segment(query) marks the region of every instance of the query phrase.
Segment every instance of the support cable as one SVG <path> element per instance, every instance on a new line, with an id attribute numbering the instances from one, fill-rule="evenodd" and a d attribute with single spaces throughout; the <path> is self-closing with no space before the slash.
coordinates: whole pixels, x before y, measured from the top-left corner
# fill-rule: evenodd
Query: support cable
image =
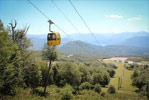
<path id="1" fill-rule="evenodd" d="M 94 34 L 89 27 L 82 16 L 80 14 L 74 5 L 71 1 L 72 0 L 68 0 L 71 5 L 74 9 L 82 21 L 88 30 L 91 34 L 92 36 L 95 40 L 98 45 L 99 45 L 99 43 L 97 39 Z"/>
<path id="2" fill-rule="evenodd" d="M 80 33 L 78 29 L 76 27 L 71 21 L 65 14 L 57 5 L 54 0 L 51 0 L 53 4 L 54 4 L 57 9 L 66 19 L 73 27 L 78 33 Z"/>

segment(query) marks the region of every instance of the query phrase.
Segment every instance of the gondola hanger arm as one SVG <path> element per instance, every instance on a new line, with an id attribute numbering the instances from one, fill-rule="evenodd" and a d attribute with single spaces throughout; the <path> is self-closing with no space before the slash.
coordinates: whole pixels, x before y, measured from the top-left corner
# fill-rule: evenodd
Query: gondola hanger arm
<path id="1" fill-rule="evenodd" d="M 49 31 L 52 32 L 51 27 L 52 23 L 53 24 L 55 23 L 51 20 L 48 20 L 49 24 Z"/>

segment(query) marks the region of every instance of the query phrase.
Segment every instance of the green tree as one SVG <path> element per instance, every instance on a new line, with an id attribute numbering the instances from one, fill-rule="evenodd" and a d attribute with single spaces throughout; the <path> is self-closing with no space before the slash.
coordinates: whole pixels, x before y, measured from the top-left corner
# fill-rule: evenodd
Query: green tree
<path id="1" fill-rule="evenodd" d="M 9 37 L 13 42 L 14 43 L 20 48 L 18 49 L 21 53 L 21 62 L 20 60 L 21 64 L 21 68 L 22 66 L 23 68 L 27 66 L 31 63 L 33 63 L 27 59 L 31 56 L 32 56 L 32 52 L 29 50 L 27 49 L 31 46 L 32 46 L 30 39 L 28 39 L 26 35 L 28 31 L 29 27 L 25 27 L 22 29 L 16 29 L 17 23 L 18 22 L 14 21 L 14 24 L 12 20 L 8 29 L 10 34 L 9 33 Z"/>
<path id="2" fill-rule="evenodd" d="M 10 41 L 8 35 L 8 31 L 4 28 L 2 23 L 0 20 L 0 92 L 1 96 L 3 94 L 15 94 L 15 88 L 20 85 L 20 84 L 22 80 L 19 65 L 20 67 L 19 63 L 20 59 L 20 52 L 18 50 L 17 44 L 16 46 L 11 40 Z"/>
<path id="3" fill-rule="evenodd" d="M 40 77 L 40 73 L 38 63 L 38 61 L 36 61 L 36 57 L 37 58 L 31 50 L 28 50 L 28 48 L 32 45 L 30 41 L 27 37 L 26 35 L 28 31 L 29 27 L 25 27 L 22 29 L 16 29 L 17 23 L 15 20 L 13 24 L 13 20 L 10 24 L 9 30 L 10 34 L 9 37 L 13 42 L 15 44 L 18 46 L 18 51 L 22 52 L 21 53 L 21 58 L 19 62 L 20 63 L 22 64 L 19 66 L 21 69 L 22 75 L 24 82 L 27 87 L 32 87 L 30 88 L 34 89 L 39 85 Z"/>
<path id="4" fill-rule="evenodd" d="M 43 59 L 49 61 L 48 66 L 48 67 L 47 71 L 43 72 L 44 74 L 45 79 L 44 77 L 45 81 L 44 86 L 44 96 L 46 93 L 47 84 L 50 84 L 48 83 L 49 81 L 49 76 L 52 76 L 50 75 L 49 74 L 51 67 L 52 61 L 55 61 L 57 58 L 57 52 L 55 46 L 49 46 L 45 44 L 43 49 L 42 52 Z"/>
<path id="5" fill-rule="evenodd" d="M 66 62 L 68 63 L 62 63 L 59 71 L 61 79 L 60 83 L 61 85 L 62 86 L 66 84 L 66 83 L 71 85 L 74 86 L 79 86 L 81 82 L 81 72 L 78 71 L 77 66 L 77 65 L 70 63 Z"/>
<path id="6" fill-rule="evenodd" d="M 23 77 L 25 84 L 26 82 L 27 87 L 31 87 L 33 90 L 40 85 L 40 81 L 41 77 L 40 78 L 41 74 L 40 76 L 39 66 L 37 64 L 33 64 L 29 66 L 24 68 L 24 77 Z"/>
<path id="7" fill-rule="evenodd" d="M 43 50 L 42 51 L 42 55 L 43 59 L 49 61 L 49 60 L 54 61 L 57 59 L 58 55 L 57 50 L 56 52 L 56 47 L 50 46 L 49 46 L 46 44 L 45 43 Z"/>
<path id="8" fill-rule="evenodd" d="M 86 82 L 86 81 L 89 82 L 91 81 L 91 78 L 89 72 L 88 67 L 84 66 L 79 66 L 79 70 L 81 73 L 81 83 Z"/>

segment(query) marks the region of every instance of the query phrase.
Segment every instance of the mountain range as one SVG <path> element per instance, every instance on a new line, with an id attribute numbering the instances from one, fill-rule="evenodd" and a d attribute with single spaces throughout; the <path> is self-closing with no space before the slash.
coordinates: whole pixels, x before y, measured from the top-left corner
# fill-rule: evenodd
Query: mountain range
<path id="1" fill-rule="evenodd" d="M 149 56 L 149 48 L 141 47 L 130 46 L 120 45 L 113 45 L 101 46 L 95 45 L 80 41 L 71 41 L 73 42 L 69 42 L 64 45 L 63 46 L 59 48 L 59 51 L 64 54 L 85 55 L 89 56 L 102 57 L 102 58 L 104 57 L 119 56 L 142 56 L 140 55 L 145 56 Z"/>
<path id="2" fill-rule="evenodd" d="M 146 36 L 139 36 L 141 37 L 137 36 L 135 37 L 129 38 L 122 42 L 121 45 L 131 46 L 142 47 L 149 47 L 149 36 L 144 37 Z"/>
<path id="3" fill-rule="evenodd" d="M 67 38 L 67 37 L 61 39 L 61 45 L 58 46 L 59 51 L 65 54 L 83 54 L 103 56 L 110 56 L 129 55 L 148 55 L 149 47 L 149 32 L 124 32 L 122 33 L 114 34 L 110 33 L 104 34 L 100 34 L 94 33 L 95 36 L 98 41 L 98 44 L 95 40 L 89 33 L 77 34 L 77 33 L 69 35 L 71 36 L 71 38 Z M 37 50 L 41 50 L 46 42 L 46 35 L 28 35 L 28 38 L 30 38 L 33 44 L 33 46 L 31 49 Z M 72 41 L 72 39 L 74 40 L 76 41 Z"/>

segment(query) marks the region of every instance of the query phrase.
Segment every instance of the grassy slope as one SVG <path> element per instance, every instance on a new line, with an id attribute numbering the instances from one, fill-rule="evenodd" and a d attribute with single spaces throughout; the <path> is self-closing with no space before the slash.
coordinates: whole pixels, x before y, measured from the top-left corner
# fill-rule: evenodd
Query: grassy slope
<path id="1" fill-rule="evenodd" d="M 137 89 L 130 84 L 132 83 L 131 76 L 133 72 L 133 71 L 128 70 L 124 68 L 124 64 L 122 63 L 116 62 L 112 62 L 117 66 L 119 67 L 115 70 L 116 72 L 116 74 L 113 79 L 112 77 L 109 85 L 111 85 L 115 86 L 116 89 L 118 89 L 118 79 L 120 76 L 122 79 L 122 88 L 119 90 L 116 91 L 119 92 L 124 92 L 122 93 L 137 95 L 134 91 Z M 106 93 L 107 88 L 103 88 L 103 92 L 104 90 Z M 124 71 L 124 76 L 123 74 Z M 108 62 L 107 60 L 106 62 Z"/>
<path id="2" fill-rule="evenodd" d="M 111 78 L 109 86 L 110 85 L 113 85 L 116 89 L 118 94 L 119 93 L 123 93 L 131 95 L 139 95 L 134 91 L 138 88 L 132 86 L 131 83 L 132 83 L 131 76 L 133 72 L 133 71 L 128 70 L 124 68 L 124 64 L 119 62 L 111 62 L 113 63 L 117 66 L 119 67 L 115 70 L 116 72 L 116 73 L 114 77 L 115 78 Z M 121 77 L 122 79 L 122 87 L 119 91 L 118 88 L 118 78 Z M 105 88 L 101 89 L 105 92 L 107 91 L 107 88 Z M 110 63 L 110 61 L 105 61 L 106 63 Z M 124 71 L 124 76 L 123 74 Z"/>
<path id="3" fill-rule="evenodd" d="M 129 94 L 136 94 L 134 91 L 137 89 L 134 87 L 132 87 L 131 82 L 132 84 L 131 76 L 133 72 L 133 71 L 128 70 L 124 68 L 124 64 L 122 63 L 115 63 L 118 67 L 116 70 L 116 74 L 114 78 L 112 78 L 110 84 L 114 85 L 117 89 L 118 87 L 118 77 L 121 77 L 122 79 L 122 87 L 119 91 L 119 92 L 123 92 Z"/>
<path id="4" fill-rule="evenodd" d="M 109 85 L 113 85 L 116 89 L 117 93 L 116 91 L 116 94 L 110 95 L 108 97 L 112 100 L 116 100 L 114 99 L 121 100 L 126 100 L 124 99 L 133 100 L 145 100 L 146 98 L 141 96 L 134 91 L 138 88 L 132 86 L 131 83 L 132 83 L 131 76 L 133 72 L 133 71 L 128 70 L 124 68 L 124 64 L 119 62 L 111 62 L 113 63 L 117 66 L 119 67 L 115 70 L 116 72 L 116 73 L 114 78 L 111 78 L 111 80 L 109 84 Z M 123 82 L 122 83 L 122 89 L 121 87 L 119 91 L 118 88 L 118 78 L 121 77 Z M 107 92 L 107 89 L 109 88 L 102 88 L 102 91 Z M 109 61 L 104 61 L 107 63 L 112 63 Z M 124 70 L 124 74 L 123 76 L 123 72 Z M 105 97 L 107 98 L 107 96 Z"/>

